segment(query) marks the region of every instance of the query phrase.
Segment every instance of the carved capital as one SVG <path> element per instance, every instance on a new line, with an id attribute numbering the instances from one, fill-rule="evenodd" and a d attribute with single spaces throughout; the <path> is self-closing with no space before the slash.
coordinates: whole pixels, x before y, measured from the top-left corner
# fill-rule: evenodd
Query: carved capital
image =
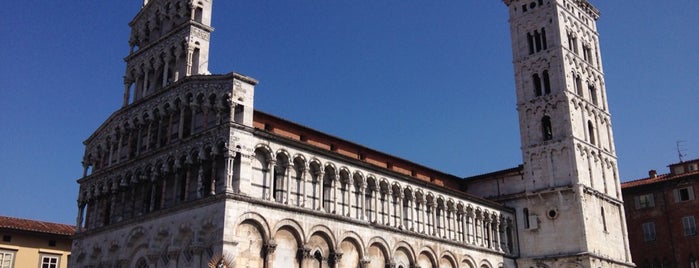
<path id="1" fill-rule="evenodd" d="M 275 250 L 277 245 L 275 240 L 271 239 L 264 245 L 265 254 L 273 254 Z"/>

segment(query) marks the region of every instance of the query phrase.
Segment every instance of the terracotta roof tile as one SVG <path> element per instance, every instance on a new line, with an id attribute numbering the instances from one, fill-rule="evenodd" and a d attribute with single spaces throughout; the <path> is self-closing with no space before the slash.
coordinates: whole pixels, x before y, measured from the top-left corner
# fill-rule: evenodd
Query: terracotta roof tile
<path id="1" fill-rule="evenodd" d="M 681 178 L 692 175 L 699 174 L 699 171 L 694 171 L 692 172 L 688 172 L 676 175 L 666 174 L 658 175 L 653 178 L 646 178 L 630 181 L 625 182 L 621 184 L 622 189 L 634 187 L 651 184 L 666 181 L 668 181 Z"/>
<path id="2" fill-rule="evenodd" d="M 75 226 L 63 224 L 39 221 L 34 220 L 0 216 L 0 229 L 6 229 L 26 231 L 43 233 L 61 235 L 75 235 Z"/>

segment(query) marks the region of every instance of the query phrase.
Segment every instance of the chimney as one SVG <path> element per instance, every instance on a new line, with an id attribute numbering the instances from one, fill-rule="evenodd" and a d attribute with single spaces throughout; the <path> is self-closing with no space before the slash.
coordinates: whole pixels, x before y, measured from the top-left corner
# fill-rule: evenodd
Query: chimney
<path id="1" fill-rule="evenodd" d="M 655 170 L 651 170 L 647 173 L 649 174 L 649 178 L 656 178 L 657 176 L 657 171 Z"/>

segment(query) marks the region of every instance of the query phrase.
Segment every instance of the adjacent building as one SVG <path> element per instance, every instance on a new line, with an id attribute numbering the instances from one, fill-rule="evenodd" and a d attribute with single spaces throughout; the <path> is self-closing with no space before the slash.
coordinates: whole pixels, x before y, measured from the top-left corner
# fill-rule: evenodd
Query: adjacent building
<path id="1" fill-rule="evenodd" d="M 0 268 L 29 267 L 52 268 L 66 268 L 69 261 L 72 241 L 71 237 L 75 232 L 75 226 L 2 216 L 0 216 L 0 236 L 2 236 L 0 243 Z"/>
<path id="2" fill-rule="evenodd" d="M 74 240 L 71 264 L 76 267 L 203 267 L 226 260 L 236 267 L 456 267 L 489 268 L 509 267 L 582 268 L 633 267 L 628 243 L 597 30 L 598 10 L 585 0 L 504 0 L 509 15 L 523 160 L 522 166 L 469 178 L 447 174 L 253 109 L 256 79 L 238 73 L 210 74 L 208 68 L 212 10 L 212 0 L 146 0 L 131 25 L 130 52 L 126 59 L 123 104 L 85 141 L 84 176 L 79 181 L 77 233 Z"/>
<path id="3" fill-rule="evenodd" d="M 680 267 L 695 268 L 699 267 L 699 238 L 697 234 L 697 221 L 699 217 L 699 200 L 696 199 L 699 187 L 699 159 L 669 165 L 669 174 L 659 174 L 654 170 L 650 170 L 648 178 L 625 182 L 622 186 L 632 255 L 638 266 L 643 268 Z"/>

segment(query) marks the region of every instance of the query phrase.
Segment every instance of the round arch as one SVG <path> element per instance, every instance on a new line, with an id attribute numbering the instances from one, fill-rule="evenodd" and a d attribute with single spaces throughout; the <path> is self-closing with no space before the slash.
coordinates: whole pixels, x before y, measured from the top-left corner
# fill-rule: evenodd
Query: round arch
<path id="1" fill-rule="evenodd" d="M 257 213 L 253 212 L 249 212 L 239 216 L 236 220 L 234 224 L 235 227 L 234 232 L 236 231 L 237 227 L 241 225 L 242 223 L 247 222 L 256 224 L 260 228 L 263 233 L 265 241 L 268 241 L 270 237 L 270 230 L 269 224 L 264 217 Z"/>
<path id="2" fill-rule="evenodd" d="M 472 257 L 468 255 L 464 255 L 461 260 L 460 263 L 463 264 L 462 267 L 469 268 L 476 268 L 475 263 L 476 265 L 476 262 Z"/>
<path id="3" fill-rule="evenodd" d="M 329 245 L 335 245 L 337 244 L 337 240 L 333 234 L 332 230 L 326 226 L 324 225 L 316 225 L 310 229 L 305 238 L 305 241 L 309 241 L 312 236 L 320 234 L 322 236 L 326 236 L 324 237 L 330 241 L 327 241 Z"/>

